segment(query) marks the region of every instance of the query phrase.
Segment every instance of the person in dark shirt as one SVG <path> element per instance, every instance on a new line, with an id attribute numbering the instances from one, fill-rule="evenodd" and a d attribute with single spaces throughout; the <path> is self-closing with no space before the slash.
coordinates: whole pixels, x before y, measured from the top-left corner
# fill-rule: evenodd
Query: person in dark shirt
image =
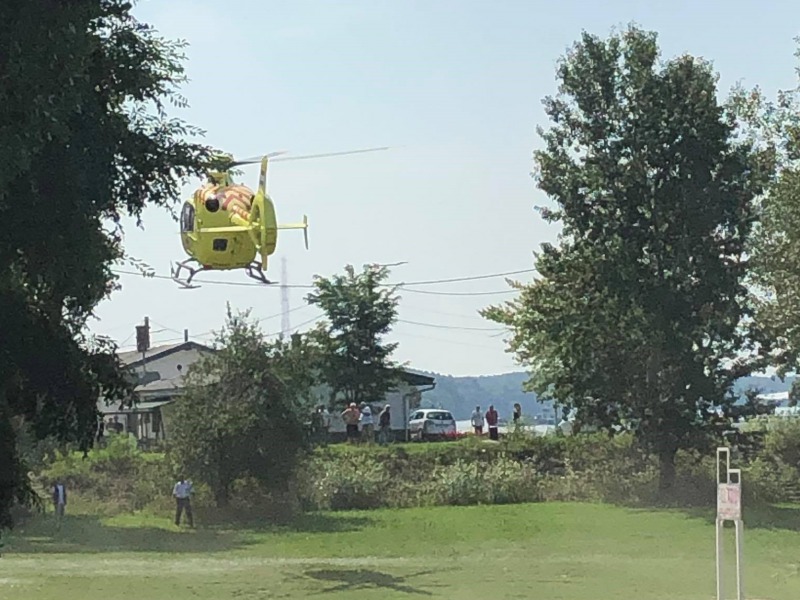
<path id="1" fill-rule="evenodd" d="M 391 435 L 391 431 L 390 427 L 391 421 L 390 405 L 386 404 L 384 408 L 379 415 L 379 444 L 384 445 L 388 443 Z"/>
<path id="2" fill-rule="evenodd" d="M 488 424 L 489 435 L 490 440 L 499 440 L 498 425 L 499 417 L 498 413 L 492 403 L 489 407 L 485 415 L 487 426 Z"/>

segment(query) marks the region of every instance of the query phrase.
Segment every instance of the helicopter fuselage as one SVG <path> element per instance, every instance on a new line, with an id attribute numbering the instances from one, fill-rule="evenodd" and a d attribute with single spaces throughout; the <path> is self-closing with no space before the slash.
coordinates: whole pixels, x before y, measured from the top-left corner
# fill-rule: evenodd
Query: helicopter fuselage
<path id="1" fill-rule="evenodd" d="M 223 270 L 241 268 L 250 265 L 256 257 L 257 249 L 247 229 L 254 193 L 251 189 L 243 185 L 221 185 L 214 183 L 209 183 L 196 190 L 191 199 L 184 204 L 181 215 L 181 238 L 183 247 L 187 254 L 199 262 L 203 267 Z"/>
<path id="2" fill-rule="evenodd" d="M 251 278 L 266 284 L 272 283 L 264 275 L 269 257 L 276 251 L 279 229 L 300 229 L 304 231 L 306 249 L 308 249 L 308 218 L 304 215 L 302 223 L 278 225 L 273 201 L 266 191 L 266 179 L 269 154 L 260 158 L 261 167 L 257 192 L 244 185 L 234 183 L 228 171 L 209 171 L 207 183 L 196 190 L 190 199 L 183 204 L 180 217 L 180 232 L 183 248 L 190 258 L 176 264 L 172 271 L 172 278 L 185 288 L 198 287 L 191 285 L 192 278 L 200 271 L 244 269 Z M 184 269 L 190 274 L 184 282 L 180 274 Z M 199 263 L 200 269 L 192 266 L 193 261 Z"/>

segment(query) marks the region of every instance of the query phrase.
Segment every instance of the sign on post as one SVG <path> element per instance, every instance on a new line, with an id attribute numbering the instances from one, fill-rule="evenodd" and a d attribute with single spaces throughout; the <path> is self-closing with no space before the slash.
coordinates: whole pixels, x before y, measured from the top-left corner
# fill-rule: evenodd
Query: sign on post
<path id="1" fill-rule="evenodd" d="M 741 469 L 730 469 L 730 448 L 717 448 L 717 508 L 716 531 L 716 562 L 717 600 L 724 600 L 724 590 L 722 573 L 723 553 L 723 542 L 724 522 L 733 520 L 735 527 L 736 549 L 736 566 L 737 600 L 744 600 L 744 596 L 742 576 L 742 556 L 743 528 L 741 498 Z"/>
<path id="2" fill-rule="evenodd" d="M 741 519 L 741 485 L 737 483 L 732 484 L 727 483 L 718 484 L 717 505 L 717 518 L 724 521 L 736 521 Z"/>

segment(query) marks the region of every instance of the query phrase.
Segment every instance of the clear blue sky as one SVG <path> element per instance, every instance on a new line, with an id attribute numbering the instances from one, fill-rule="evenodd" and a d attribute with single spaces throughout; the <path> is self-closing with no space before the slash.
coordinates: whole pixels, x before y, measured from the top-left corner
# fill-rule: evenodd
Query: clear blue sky
<path id="1" fill-rule="evenodd" d="M 243 157 L 281 149 L 303 154 L 387 145 L 390 151 L 315 161 L 274 164 L 268 181 L 281 221 L 297 221 L 305 212 L 310 218 L 310 251 L 304 250 L 301 232 L 283 232 L 268 274 L 279 280 L 282 256 L 288 259 L 290 285 L 310 284 L 313 275 L 338 273 L 346 263 L 409 261 L 393 271 L 395 281 L 417 281 L 531 269 L 533 252 L 542 242 L 554 240 L 558 230 L 542 222 L 533 207 L 545 201 L 530 175 L 537 125 L 547 125 L 540 99 L 555 92 L 555 62 L 584 30 L 603 35 L 632 21 L 659 32 L 664 58 L 686 52 L 712 60 L 719 72 L 722 95 L 737 81 L 773 92 L 795 85 L 796 50 L 800 5 L 792 1 L 561 1 L 324 1 L 152 0 L 139 3 L 134 13 L 168 37 L 186 39 L 190 82 L 182 89 L 192 106 L 174 114 L 206 130 L 206 142 Z M 126 348 L 134 344 L 133 327 L 147 315 L 151 320 L 154 343 L 180 338 L 185 327 L 197 341 L 210 341 L 209 331 L 223 324 L 226 301 L 236 308 L 251 308 L 267 334 L 280 331 L 280 289 L 208 284 L 197 290 L 179 290 L 172 281 L 122 276 L 123 287 L 100 305 L 94 331 L 112 336 Z M 391 338 L 400 342 L 397 358 L 419 368 L 459 375 L 499 373 L 518 369 L 495 328 L 476 313 L 480 307 L 512 297 L 507 293 L 478 296 L 452 296 L 402 292 L 401 320 Z M 162 210 L 145 213 L 144 231 L 127 225 L 127 249 L 165 275 L 172 261 L 184 258 L 175 222 Z M 509 290 L 502 278 L 418 288 L 438 292 L 491 292 Z M 319 311 L 303 304 L 304 289 L 291 289 L 292 327 L 303 330 Z M 202 274 L 198 279 L 249 282 L 242 272 Z M 247 167 L 243 182 L 255 186 L 258 167 Z"/>

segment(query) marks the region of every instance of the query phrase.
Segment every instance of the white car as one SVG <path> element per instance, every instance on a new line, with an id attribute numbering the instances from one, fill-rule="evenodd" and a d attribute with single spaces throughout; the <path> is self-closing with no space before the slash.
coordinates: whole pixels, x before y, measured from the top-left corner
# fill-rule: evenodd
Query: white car
<path id="1" fill-rule="evenodd" d="M 452 414 L 448 411 L 440 409 L 419 409 L 411 415 L 409 422 L 409 430 L 411 439 L 417 439 L 421 441 L 429 439 L 455 437 L 457 430 L 456 422 Z"/>

